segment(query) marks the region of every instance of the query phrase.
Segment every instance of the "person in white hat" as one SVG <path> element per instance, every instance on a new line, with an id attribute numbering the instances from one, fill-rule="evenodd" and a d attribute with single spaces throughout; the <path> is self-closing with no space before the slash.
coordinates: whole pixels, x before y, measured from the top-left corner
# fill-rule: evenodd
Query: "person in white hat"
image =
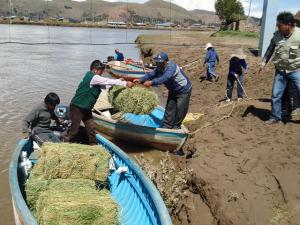
<path id="1" fill-rule="evenodd" d="M 216 51 L 211 43 L 207 43 L 205 49 L 206 51 L 207 49 L 206 55 L 204 61 L 204 65 L 206 65 L 207 71 L 206 80 L 207 80 L 211 81 L 212 77 L 214 77 L 216 82 L 217 80 L 218 82 L 218 76 L 215 71 L 216 65 L 219 61 L 219 57 Z"/>
<path id="2" fill-rule="evenodd" d="M 244 74 L 248 68 L 248 66 L 246 60 L 246 56 L 241 48 L 235 50 L 235 52 L 231 55 L 231 59 L 229 61 L 229 71 L 227 81 L 227 91 L 226 95 L 227 95 L 226 101 L 228 102 L 231 101 L 233 88 L 234 86 L 235 80 L 238 80 L 237 85 L 237 89 L 238 101 L 242 101 L 244 93 L 243 86 Z"/>

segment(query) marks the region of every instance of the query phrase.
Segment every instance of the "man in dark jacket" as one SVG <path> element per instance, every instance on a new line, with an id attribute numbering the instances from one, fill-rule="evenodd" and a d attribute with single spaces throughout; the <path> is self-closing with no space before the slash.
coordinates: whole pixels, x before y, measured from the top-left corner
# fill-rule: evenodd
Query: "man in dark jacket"
<path id="1" fill-rule="evenodd" d="M 153 59 L 156 61 L 157 67 L 152 72 L 147 72 L 145 76 L 139 79 L 135 79 L 134 82 L 138 83 L 142 83 L 145 87 L 156 86 L 164 84 L 169 91 L 162 127 L 170 129 L 180 129 L 182 122 L 186 115 L 188 110 L 191 93 L 192 89 L 192 85 L 190 80 L 179 66 L 173 61 L 169 61 L 168 56 L 165 52 L 161 52 Z"/>
<path id="2" fill-rule="evenodd" d="M 60 103 L 60 99 L 56 93 L 51 92 L 45 97 L 44 102 L 37 105 L 33 107 L 33 108 L 27 115 L 24 119 L 22 123 L 22 128 L 23 136 L 25 139 L 29 138 L 29 134 L 31 133 L 33 139 L 41 146 L 45 141 L 58 142 L 60 141 L 58 137 L 54 134 L 52 129 L 50 127 L 51 123 L 51 119 L 55 120 L 57 124 L 59 123 L 58 118 L 55 116 L 54 111 L 55 107 Z"/>
<path id="3" fill-rule="evenodd" d="M 124 61 L 124 57 L 123 53 L 118 50 L 120 49 L 115 49 L 115 54 L 114 59 L 117 61 Z"/>
<path id="4" fill-rule="evenodd" d="M 102 64 L 100 60 L 96 60 L 91 63 L 90 67 L 90 71 L 86 73 L 86 74 L 80 83 L 76 91 L 75 95 L 72 99 L 70 105 L 70 118 L 72 123 L 70 128 L 68 131 L 68 136 L 64 139 L 67 141 L 76 142 L 76 136 L 79 131 L 80 126 L 80 122 L 83 121 L 88 136 L 89 144 L 97 144 L 96 138 L 96 134 L 93 123 L 92 114 L 92 110 L 101 92 L 101 86 L 112 86 L 116 85 L 132 87 L 134 83 L 127 81 L 128 82 L 118 79 L 113 79 L 101 77 L 101 76 L 106 66 Z"/>

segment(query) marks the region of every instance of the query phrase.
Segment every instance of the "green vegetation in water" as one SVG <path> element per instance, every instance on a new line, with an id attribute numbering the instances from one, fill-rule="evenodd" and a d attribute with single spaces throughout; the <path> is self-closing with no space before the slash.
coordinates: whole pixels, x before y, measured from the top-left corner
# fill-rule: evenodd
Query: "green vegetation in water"
<path id="1" fill-rule="evenodd" d="M 228 30 L 224 31 L 219 31 L 211 35 L 215 37 L 234 36 L 241 37 L 255 38 L 259 38 L 259 33 L 257 32 L 245 32 L 239 31 Z"/>
<path id="2" fill-rule="evenodd" d="M 110 195 L 109 191 L 105 189 L 99 190 L 96 185 L 100 181 L 106 181 L 109 172 L 108 163 L 110 156 L 106 151 L 98 146 L 92 146 L 62 143 L 58 144 L 50 143 L 45 143 L 41 150 L 42 154 L 38 162 L 30 173 L 30 177 L 27 181 L 25 186 L 27 202 L 37 219 L 39 225 L 65 225 L 69 224 L 76 225 L 89 225 L 87 224 L 100 225 L 109 224 L 114 225 L 118 225 L 118 207 Z"/>
<path id="3" fill-rule="evenodd" d="M 150 90 L 146 88 L 135 86 L 137 87 L 129 88 L 115 86 L 110 89 L 108 93 L 108 97 L 109 101 L 112 105 L 115 108 L 119 111 L 126 113 L 143 114 L 150 114 L 159 103 L 159 100 L 157 94 L 151 90 Z"/>

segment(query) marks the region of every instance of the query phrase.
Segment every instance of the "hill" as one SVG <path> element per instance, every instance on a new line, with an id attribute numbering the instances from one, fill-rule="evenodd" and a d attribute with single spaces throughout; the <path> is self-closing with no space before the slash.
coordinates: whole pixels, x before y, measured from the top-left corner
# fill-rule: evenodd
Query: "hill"
<path id="1" fill-rule="evenodd" d="M 82 21 L 90 21 L 113 20 L 137 22 L 150 22 L 154 23 L 161 22 L 169 22 L 167 21 L 182 23 L 213 23 L 220 22 L 214 12 L 202 10 L 193 10 L 189 11 L 173 3 L 171 3 L 161 0 L 152 0 L 148 1 L 143 4 L 136 3 L 116 2 L 108 2 L 100 0 L 87 0 L 83 2 L 78 2 L 70 0 L 54 0 L 50 1 L 38 0 L 13 0 L 10 8 L 8 1 L 0 1 L 0 16 L 7 16 L 11 15 L 16 16 L 26 16 L 26 17 L 42 19 L 51 17 L 54 18 L 71 18 Z"/>

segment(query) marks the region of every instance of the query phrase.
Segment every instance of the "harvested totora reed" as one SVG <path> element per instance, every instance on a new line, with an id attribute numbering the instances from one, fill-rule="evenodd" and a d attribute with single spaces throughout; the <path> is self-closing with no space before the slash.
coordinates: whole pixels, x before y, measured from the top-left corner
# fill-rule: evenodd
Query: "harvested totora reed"
<path id="1" fill-rule="evenodd" d="M 106 182 L 109 171 L 109 160 L 111 156 L 107 151 L 103 149 L 98 145 L 92 146 L 76 144 L 60 143 L 45 143 L 42 148 L 42 154 L 38 164 L 35 167 L 31 174 L 36 177 L 40 176 L 45 179 L 55 179 L 60 178 L 87 179 L 104 182 Z"/>
<path id="2" fill-rule="evenodd" d="M 109 90 L 108 97 L 109 101 L 112 105 L 112 106 L 118 110 L 126 113 L 143 114 L 150 114 L 159 103 L 159 101 L 158 97 L 156 93 L 146 88 L 140 87 L 127 88 L 115 86 Z"/>
<path id="3" fill-rule="evenodd" d="M 118 216 L 117 205 L 112 199 L 109 192 L 105 190 L 98 191 L 92 183 L 92 181 L 87 181 L 81 180 L 79 181 L 67 179 L 61 179 L 57 180 L 53 180 L 48 187 L 48 190 L 41 192 L 36 203 L 36 207 L 35 214 L 40 225 L 91 225 L 113 225 L 118 224 Z"/>
<path id="4" fill-rule="evenodd" d="M 99 146 L 91 146 L 61 143 L 57 144 L 51 143 L 45 143 L 42 148 L 42 154 L 38 162 L 34 167 L 27 182 L 25 187 L 27 202 L 40 225 L 115 225 L 119 224 L 118 215 L 118 207 L 110 195 L 109 191 L 105 189 L 99 190 L 97 184 L 106 182 L 109 171 L 109 164 L 110 154 Z"/>

